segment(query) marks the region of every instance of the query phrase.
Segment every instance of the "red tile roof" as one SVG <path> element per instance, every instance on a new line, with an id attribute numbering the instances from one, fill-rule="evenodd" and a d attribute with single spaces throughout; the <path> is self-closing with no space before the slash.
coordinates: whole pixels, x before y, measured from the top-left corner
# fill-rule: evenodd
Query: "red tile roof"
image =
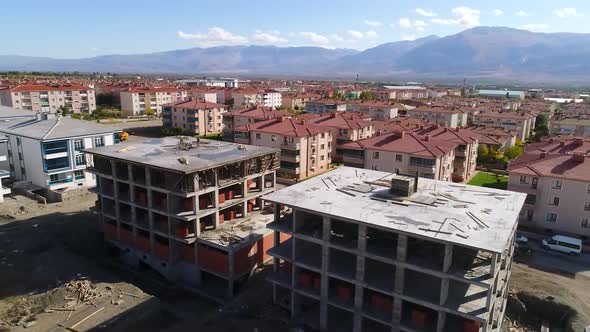
<path id="1" fill-rule="evenodd" d="M 328 133 L 329 129 L 319 126 L 311 124 L 305 121 L 299 121 L 292 118 L 287 118 L 283 117 L 283 118 L 272 119 L 259 122 L 238 127 L 236 130 L 237 131 L 262 132 L 294 137 L 305 137 L 317 135 L 321 133 Z"/>
<path id="2" fill-rule="evenodd" d="M 165 105 L 174 108 L 182 108 L 198 110 L 203 109 L 225 108 L 228 106 L 221 104 L 207 102 L 201 99 L 196 99 L 194 98 L 192 99 L 185 100 Z"/>
<path id="3" fill-rule="evenodd" d="M 456 128 L 450 129 L 452 128 L 443 127 L 436 125 L 431 125 L 414 132 L 417 134 L 422 136 L 429 135 L 433 138 L 431 139 L 439 140 L 448 141 L 460 144 L 470 144 L 477 143 L 479 139 L 479 135 L 472 132 L 466 129 Z"/>
<path id="4" fill-rule="evenodd" d="M 336 112 L 325 114 L 319 117 L 309 119 L 309 122 L 317 125 L 329 127 L 333 128 L 352 129 L 359 129 L 371 127 L 372 123 L 368 121 L 363 120 L 358 114 L 349 113 L 343 114 Z"/>
<path id="5" fill-rule="evenodd" d="M 254 106 L 256 107 L 251 107 L 243 109 L 236 110 L 229 112 L 224 113 L 223 116 L 226 117 L 239 116 L 250 117 L 258 120 L 262 120 L 271 119 L 288 116 L 289 114 L 288 112 L 279 110 L 275 110 L 271 108 L 267 108 L 259 106 Z"/>
<path id="6" fill-rule="evenodd" d="M 75 84 L 28 84 L 24 85 L 20 85 L 12 88 L 10 92 L 31 92 L 36 91 L 34 92 L 41 91 L 67 91 L 90 90 L 94 90 L 94 89 L 83 85 Z"/>
<path id="7" fill-rule="evenodd" d="M 421 157 L 433 157 L 437 158 L 449 153 L 456 148 L 458 144 L 448 141 L 434 140 L 429 137 L 424 137 L 411 133 L 400 132 L 402 133 L 391 133 L 344 144 L 341 148 L 358 149 L 366 149 L 405 153 Z"/>
<path id="8" fill-rule="evenodd" d="M 184 90 L 174 87 L 130 87 L 127 92 L 136 93 L 143 93 L 174 92 L 180 92 Z"/>

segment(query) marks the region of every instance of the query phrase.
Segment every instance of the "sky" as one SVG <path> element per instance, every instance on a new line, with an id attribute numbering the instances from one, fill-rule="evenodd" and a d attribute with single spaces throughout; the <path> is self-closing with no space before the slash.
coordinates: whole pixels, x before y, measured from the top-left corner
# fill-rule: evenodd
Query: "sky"
<path id="1" fill-rule="evenodd" d="M 16 1 L 0 1 L 0 54 L 76 58 L 112 54 L 133 54 L 199 47 L 232 45 L 320 46 L 330 48 L 349 48 L 362 50 L 387 42 L 414 39 L 434 34 L 444 36 L 477 26 L 505 26 L 541 32 L 565 32 L 590 33 L 590 1 L 505 0 L 485 1 L 423 0 L 415 1 L 383 0 L 354 1 L 302 0 L 294 1 L 272 0 L 219 0 L 215 1 L 161 0 L 121 0 L 81 1 L 61 0 L 47 1 L 20 0 Z"/>

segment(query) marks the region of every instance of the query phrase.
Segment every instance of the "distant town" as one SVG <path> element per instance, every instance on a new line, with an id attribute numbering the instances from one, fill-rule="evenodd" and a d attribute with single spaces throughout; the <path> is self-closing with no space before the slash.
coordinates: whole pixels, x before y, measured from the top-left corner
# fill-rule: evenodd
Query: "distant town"
<path id="1" fill-rule="evenodd" d="M 95 250 L 69 238 L 78 253 L 108 263 L 142 272 L 132 278 L 125 271 L 125 291 L 112 284 L 58 287 L 65 293 L 35 314 L 1 313 L 0 327 L 85 331 L 103 327 L 120 330 L 164 330 L 174 327 L 156 308 L 176 308 L 171 297 L 145 294 L 130 283 L 152 273 L 159 282 L 223 306 L 208 313 L 212 318 L 186 318 L 183 324 L 204 331 L 230 331 L 222 315 L 243 317 L 243 331 L 273 331 L 293 327 L 305 331 L 580 331 L 590 324 L 590 299 L 557 301 L 577 308 L 552 307 L 543 312 L 545 298 L 526 298 L 523 288 L 538 288 L 555 297 L 558 290 L 541 282 L 562 277 L 568 293 L 584 286 L 577 275 L 590 269 L 590 154 L 590 91 L 507 86 L 480 86 L 468 81 L 450 85 L 404 82 L 331 81 L 213 77 L 168 77 L 103 74 L 8 73 L 0 74 L 0 167 L 2 216 L 8 220 L 0 225 L 0 235 L 10 236 L 14 224 L 31 219 L 25 229 L 42 232 L 50 223 L 77 224 L 67 216 L 83 212 L 89 226 L 78 232 Z M 19 252 L 33 252 L 36 234 L 22 238 L 22 249 L 16 234 L 6 249 L 15 255 L 2 258 L 2 267 Z M 136 310 L 149 307 L 149 319 L 138 319 Z M 527 285 L 528 275 L 540 285 Z M 68 231 L 52 227 L 54 235 Z M 559 319 L 545 312 L 559 312 Z"/>

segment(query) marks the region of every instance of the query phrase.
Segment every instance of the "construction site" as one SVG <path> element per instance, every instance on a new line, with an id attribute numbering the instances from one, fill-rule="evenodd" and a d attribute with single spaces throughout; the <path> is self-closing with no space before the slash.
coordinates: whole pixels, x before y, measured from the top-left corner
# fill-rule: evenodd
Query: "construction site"
<path id="1" fill-rule="evenodd" d="M 470 186 L 363 169 L 341 167 L 336 170 L 266 196 L 266 200 L 276 204 L 275 221 L 267 226 L 275 231 L 275 239 L 290 238 L 282 243 L 275 241 L 275 247 L 268 252 L 274 257 L 274 272 L 268 277 L 273 285 L 273 298 L 275 303 L 289 310 L 293 319 L 310 328 L 325 331 L 447 331 L 484 332 L 499 331 L 504 317 L 513 257 L 517 220 L 525 198 L 525 194 Z M 287 207 L 281 211 L 278 206 Z"/>
<path id="2" fill-rule="evenodd" d="M 270 148 L 240 145 L 232 143 L 180 137 L 148 140 L 124 147 L 110 146 L 84 151 L 93 156 L 90 171 L 97 176 L 97 196 L 96 210 L 99 215 L 106 240 L 120 248 L 123 259 L 133 265 L 146 264 L 171 281 L 181 282 L 185 287 L 214 298 L 231 298 L 248 279 L 252 270 L 271 258 L 265 252 L 273 246 L 272 232 L 265 227 L 274 217 L 271 207 L 261 197 L 274 191 L 276 183 L 275 174 L 279 161 L 278 151 Z"/>

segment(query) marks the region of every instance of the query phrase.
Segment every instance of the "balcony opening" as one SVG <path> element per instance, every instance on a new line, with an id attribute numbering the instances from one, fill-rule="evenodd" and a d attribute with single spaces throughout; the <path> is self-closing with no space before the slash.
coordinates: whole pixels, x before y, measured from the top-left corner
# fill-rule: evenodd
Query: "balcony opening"
<path id="1" fill-rule="evenodd" d="M 330 249 L 329 270 L 330 274 L 343 279 L 354 280 L 356 272 L 356 255 L 351 254 L 337 249 L 332 248 Z"/>
<path id="2" fill-rule="evenodd" d="M 491 265 L 492 261 L 492 254 L 486 252 L 455 245 L 453 248 L 453 255 L 451 269 L 452 273 L 471 280 L 484 279 L 490 278 Z"/>
<path id="3" fill-rule="evenodd" d="M 253 193 L 257 193 L 262 191 L 262 184 L 263 182 L 261 177 L 255 177 L 257 178 L 249 179 L 247 181 L 247 192 L 248 194 Z"/>
<path id="4" fill-rule="evenodd" d="M 242 183 L 238 183 L 219 190 L 219 202 L 220 208 L 232 204 L 239 199 L 243 198 L 243 188 Z"/>
<path id="5" fill-rule="evenodd" d="M 107 214 L 114 217 L 115 215 L 115 204 L 114 200 L 110 199 L 106 197 L 102 197 L 102 205 L 101 203 L 103 213 Z"/>
<path id="6" fill-rule="evenodd" d="M 330 277 L 329 280 L 329 288 L 328 295 L 330 302 L 336 303 L 347 308 L 352 309 L 354 308 L 355 288 L 354 284 L 337 279 Z"/>
<path id="7" fill-rule="evenodd" d="M 212 214 L 207 216 L 199 218 L 199 225 L 201 234 L 202 234 L 208 231 L 212 231 L 216 229 L 215 222 L 215 216 L 216 215 Z"/>
<path id="8" fill-rule="evenodd" d="M 193 222 L 186 221 L 184 220 L 174 219 L 174 229 L 175 235 L 177 238 L 184 239 L 195 237 L 195 233 L 194 226 Z"/>
<path id="9" fill-rule="evenodd" d="M 148 210 L 136 207 L 135 206 L 135 211 L 136 217 L 135 224 L 146 229 L 149 229 L 149 221 Z"/>
<path id="10" fill-rule="evenodd" d="M 396 259 L 397 251 L 397 247 L 398 237 L 397 233 L 387 232 L 371 227 L 367 227 L 367 246 L 366 251 L 371 254 L 377 256 L 389 259 L 394 260 Z"/>
<path id="11" fill-rule="evenodd" d="M 215 205 L 215 193 L 213 192 L 209 192 L 204 194 L 199 195 L 198 199 L 199 203 L 199 208 L 200 212 L 213 211 L 216 206 Z"/>
<path id="12" fill-rule="evenodd" d="M 131 225 L 125 224 L 121 224 L 121 226 L 119 230 L 120 232 L 120 242 L 127 245 L 132 246 L 134 242 L 133 233 L 133 229 Z"/>
<path id="13" fill-rule="evenodd" d="M 145 185 L 146 183 L 146 173 L 145 166 L 140 166 L 134 165 L 132 166 L 133 182 L 141 185 Z"/>
<path id="14" fill-rule="evenodd" d="M 206 171 L 201 171 L 197 173 L 198 183 L 199 187 L 199 191 L 207 188 L 213 187 L 216 185 L 215 180 L 216 176 L 215 175 L 215 171 L 213 170 L 204 170 Z"/>
<path id="15" fill-rule="evenodd" d="M 447 312 L 445 323 L 444 331 L 456 331 L 475 332 L 479 332 L 482 324 L 478 321 L 474 321 L 469 319 L 448 313 Z"/>
<path id="16" fill-rule="evenodd" d="M 132 223 L 132 216 L 131 209 L 132 209 L 130 205 L 120 202 L 118 203 L 119 207 L 119 217 L 122 222 L 128 223 Z"/>
<path id="17" fill-rule="evenodd" d="M 365 318 L 363 318 L 362 323 L 362 331 L 379 332 L 391 332 L 391 327 L 382 323 L 380 323 L 371 319 Z"/>
<path id="18" fill-rule="evenodd" d="M 263 181 L 264 183 L 264 187 L 265 189 L 274 187 L 275 179 L 275 174 L 274 172 L 269 174 L 264 175 Z"/>
<path id="19" fill-rule="evenodd" d="M 291 287 L 292 275 L 293 267 L 291 263 L 281 259 L 277 259 L 278 267 L 278 271 L 272 272 L 269 278 L 271 280 L 282 284 L 287 287 Z"/>
<path id="20" fill-rule="evenodd" d="M 378 292 L 365 288 L 363 294 L 363 308 L 366 315 L 375 319 L 386 322 L 390 322 L 392 320 L 393 308 L 393 297 L 389 295 Z"/>
<path id="21" fill-rule="evenodd" d="M 365 271 L 364 280 L 369 287 L 379 290 L 385 293 L 391 293 L 394 291 L 395 271 L 395 266 L 391 264 L 384 263 L 370 258 L 365 258 Z"/>
<path id="22" fill-rule="evenodd" d="M 296 233 L 312 237 L 319 239 L 322 239 L 323 235 L 323 216 L 313 214 L 298 210 L 296 213 Z"/>
<path id="23" fill-rule="evenodd" d="M 121 201 L 124 201 L 129 202 L 130 200 L 130 188 L 129 184 L 122 182 L 117 182 L 118 195 L 118 199 Z"/>
<path id="24" fill-rule="evenodd" d="M 320 271 L 322 262 L 322 249 L 320 245 L 307 241 L 299 239 L 295 239 L 295 261 L 302 264 Z"/>
<path id="25" fill-rule="evenodd" d="M 147 190 L 143 188 L 135 186 L 134 191 L 134 203 L 141 206 L 146 207 L 147 207 Z"/>
<path id="26" fill-rule="evenodd" d="M 296 281 L 296 287 L 297 289 L 316 296 L 320 296 L 321 288 L 321 280 L 322 276 L 318 273 L 304 268 L 297 267 L 295 271 Z"/>
<path id="27" fill-rule="evenodd" d="M 333 244 L 344 247 L 350 249 L 358 249 L 358 225 L 341 220 L 335 219 L 331 219 L 331 227 L 330 242 Z"/>
<path id="28" fill-rule="evenodd" d="M 430 241 L 413 237 L 408 237 L 407 246 L 407 261 L 412 264 L 431 269 L 438 270 L 442 270 L 443 266 L 445 249 L 443 244 Z"/>
<path id="29" fill-rule="evenodd" d="M 447 300 L 445 306 L 451 309 L 471 315 L 478 316 L 486 313 L 487 289 L 476 285 L 465 282 L 461 282 L 454 280 L 450 280 Z"/>
<path id="30" fill-rule="evenodd" d="M 152 214 L 153 218 L 153 230 L 160 232 L 167 235 L 169 234 L 168 227 L 168 217 L 164 215 L 158 213 L 154 213 Z"/>
<path id="31" fill-rule="evenodd" d="M 138 229 L 137 231 L 137 235 L 134 243 L 136 248 L 140 251 L 147 253 L 151 252 L 150 239 L 150 234 L 149 232 L 144 230 Z"/>
<path id="32" fill-rule="evenodd" d="M 314 330 L 319 330 L 320 326 L 320 305 L 319 301 L 310 297 L 296 293 L 293 300 L 297 309 L 296 309 L 299 314 L 298 317 L 297 322 L 304 325 L 309 327 Z"/>
<path id="33" fill-rule="evenodd" d="M 234 220 L 235 219 L 242 218 L 244 217 L 243 210 L 243 203 L 239 203 L 241 204 L 236 205 L 223 209 L 219 211 L 219 223 L 221 224 L 225 222 L 229 222 Z"/>
<path id="34" fill-rule="evenodd" d="M 425 331 L 432 332 L 436 331 L 438 316 L 437 312 L 431 309 L 415 304 L 406 301 L 402 301 L 402 318 L 401 322 L 402 326 L 412 329 L 420 331 Z"/>
<path id="35" fill-rule="evenodd" d="M 353 322 L 354 314 L 350 312 L 344 310 L 333 306 L 328 304 L 327 318 L 328 318 L 327 326 L 327 330 L 330 331 L 353 332 Z"/>
<path id="36" fill-rule="evenodd" d="M 155 237 L 154 246 L 154 254 L 159 258 L 162 260 L 168 261 L 170 258 L 169 241 L 167 238 L 160 236 L 156 235 Z"/>
<path id="37" fill-rule="evenodd" d="M 405 269 L 404 274 L 404 295 L 410 296 L 421 300 L 430 302 L 434 304 L 440 304 L 441 283 L 441 279 L 437 277 L 409 269 Z"/>
<path id="38" fill-rule="evenodd" d="M 114 184 L 112 180 L 104 178 L 105 177 L 99 177 L 100 181 L 100 191 L 101 195 L 104 195 L 112 197 L 114 196 Z"/>
<path id="39" fill-rule="evenodd" d="M 152 198 L 151 207 L 158 210 L 163 211 L 167 211 L 168 209 L 168 202 L 167 195 L 163 193 L 159 192 L 155 190 L 152 190 Z"/>
<path id="40" fill-rule="evenodd" d="M 115 162 L 116 171 L 116 175 L 118 179 L 124 180 L 128 180 L 129 176 L 129 172 L 128 165 L 127 163 L 117 162 Z"/>
<path id="41" fill-rule="evenodd" d="M 232 182 L 238 181 L 245 176 L 244 171 L 244 162 L 240 162 L 236 163 L 230 164 L 217 168 L 218 180 L 218 186 L 222 186 Z"/>

